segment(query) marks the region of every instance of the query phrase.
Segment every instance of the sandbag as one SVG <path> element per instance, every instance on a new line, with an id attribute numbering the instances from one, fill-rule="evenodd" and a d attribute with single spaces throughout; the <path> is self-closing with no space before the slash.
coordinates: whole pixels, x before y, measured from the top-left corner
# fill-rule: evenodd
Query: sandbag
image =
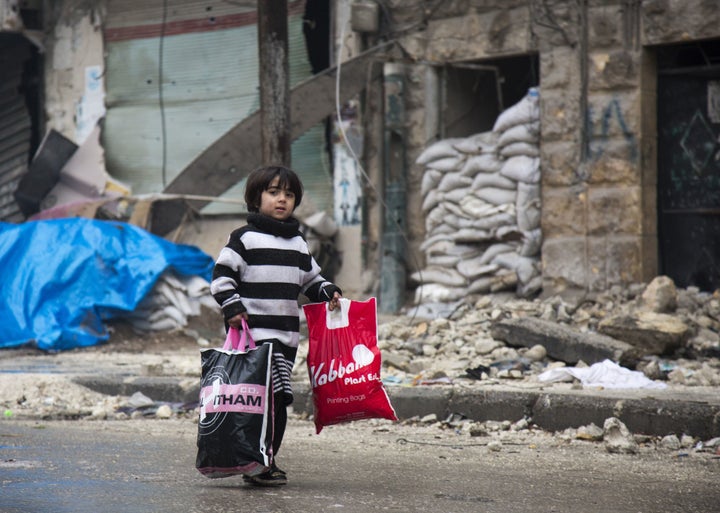
<path id="1" fill-rule="evenodd" d="M 462 199 L 458 207 L 468 216 L 472 219 L 477 219 L 486 216 L 493 215 L 499 213 L 510 213 L 514 215 L 515 209 L 514 204 L 506 203 L 508 204 L 494 205 L 479 198 L 473 194 Z"/>
<path id="2" fill-rule="evenodd" d="M 501 175 L 519 182 L 530 183 L 539 183 L 540 179 L 540 175 L 539 158 L 534 158 L 521 155 L 508 159 L 503 165 L 500 171 Z"/>
<path id="3" fill-rule="evenodd" d="M 473 195 L 482 200 L 494 205 L 515 204 L 517 197 L 517 190 L 512 190 L 490 187 L 474 190 Z"/>
<path id="4" fill-rule="evenodd" d="M 513 143 L 524 143 L 537 144 L 539 137 L 539 131 L 540 127 L 539 120 L 527 123 L 521 123 L 511 127 L 500 134 L 498 141 L 498 147 L 502 148 L 503 147 Z"/>
<path id="5" fill-rule="evenodd" d="M 461 164 L 464 161 L 456 157 L 446 157 L 441 159 L 431 161 L 426 164 L 426 168 L 437 170 L 443 172 L 448 172 L 460 168 Z"/>
<path id="6" fill-rule="evenodd" d="M 467 188 L 472 184 L 473 180 L 469 177 L 463 176 L 458 172 L 452 172 L 444 175 L 438 184 L 437 189 L 442 192 L 448 192 L 460 188 Z"/>
<path id="7" fill-rule="evenodd" d="M 467 187 L 463 187 L 459 188 L 449 191 L 444 194 L 444 200 L 451 203 L 458 204 L 466 197 L 470 194 L 470 190 L 469 186 Z"/>
<path id="8" fill-rule="evenodd" d="M 431 210 L 443 201 L 444 198 L 443 193 L 436 189 L 432 189 L 424 198 L 421 208 L 423 212 L 427 212 Z"/>
<path id="9" fill-rule="evenodd" d="M 541 211 L 540 188 L 538 184 L 527 184 L 519 181 L 518 185 L 516 207 L 518 228 L 523 231 L 529 231 L 539 227 L 541 218 Z"/>
<path id="10" fill-rule="evenodd" d="M 524 123 L 529 123 L 540 119 L 539 103 L 539 88 L 530 88 L 525 96 L 518 102 L 501 113 L 496 120 L 493 127 L 493 132 L 502 132 L 516 125 Z"/>
<path id="11" fill-rule="evenodd" d="M 516 142 L 507 145 L 501 148 L 499 152 L 501 157 L 508 159 L 514 156 L 523 155 L 529 157 L 539 157 L 540 153 L 540 148 L 536 143 Z"/>
<path id="12" fill-rule="evenodd" d="M 458 263 L 457 268 L 458 272 L 467 278 L 471 283 L 477 278 L 483 275 L 494 273 L 499 268 L 497 265 L 489 264 L 484 264 L 486 265 L 479 264 L 479 257 L 471 260 L 464 260 Z"/>
<path id="13" fill-rule="evenodd" d="M 416 288 L 414 300 L 416 305 L 417 304 L 432 302 L 450 302 L 458 300 L 466 296 L 468 290 L 464 287 L 460 288 L 448 287 L 443 285 L 432 283 L 425 283 Z"/>
<path id="14" fill-rule="evenodd" d="M 475 134 L 451 145 L 461 153 L 472 154 L 477 154 L 481 153 L 494 152 L 497 144 L 497 134 L 491 131 Z"/>
<path id="15" fill-rule="evenodd" d="M 465 176 L 472 177 L 479 173 L 493 173 L 499 171 L 502 166 L 502 162 L 495 153 L 485 153 L 478 155 L 469 157 L 464 163 L 460 171 L 461 174 Z"/>
<path id="16" fill-rule="evenodd" d="M 433 169 L 426 169 L 423 175 L 421 183 L 421 196 L 423 197 L 436 187 L 443 175 L 443 172 Z"/>
<path id="17" fill-rule="evenodd" d="M 463 141 L 462 137 L 453 139 L 446 139 L 435 142 L 422 151 L 416 160 L 416 163 L 423 165 L 436 160 L 449 157 L 458 157 L 459 153 L 452 145 Z"/>
<path id="18" fill-rule="evenodd" d="M 516 271 L 518 280 L 522 283 L 528 283 L 537 272 L 535 266 L 537 260 L 527 257 L 523 257 L 516 253 L 504 253 L 494 258 L 492 263 L 504 268 Z"/>
<path id="19" fill-rule="evenodd" d="M 521 245 L 518 249 L 518 254 L 522 256 L 529 257 L 535 256 L 540 254 L 542 245 L 542 236 L 540 227 L 536 229 L 522 232 L 522 241 Z"/>
<path id="20" fill-rule="evenodd" d="M 411 274 L 410 278 L 417 283 L 436 283 L 451 287 L 459 287 L 466 286 L 467 282 L 464 276 L 454 269 L 439 267 L 428 267 L 420 271 L 417 271 Z"/>
<path id="21" fill-rule="evenodd" d="M 486 187 L 493 187 L 514 190 L 517 186 L 517 182 L 499 174 L 499 172 L 493 173 L 483 173 L 477 174 L 473 180 L 470 188 L 474 191 Z"/>
<path id="22" fill-rule="evenodd" d="M 478 263 L 482 264 L 486 264 L 492 262 L 495 257 L 501 254 L 505 253 L 516 252 L 516 246 L 512 244 L 502 243 L 496 243 L 487 248 L 482 255 L 478 262 Z"/>

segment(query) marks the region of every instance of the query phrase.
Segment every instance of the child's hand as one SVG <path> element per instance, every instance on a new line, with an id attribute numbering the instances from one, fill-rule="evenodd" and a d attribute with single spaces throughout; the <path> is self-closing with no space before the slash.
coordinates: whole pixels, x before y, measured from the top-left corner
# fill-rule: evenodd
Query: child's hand
<path id="1" fill-rule="evenodd" d="M 227 320 L 228 325 L 235 328 L 240 329 L 241 329 L 242 325 L 242 321 L 243 319 L 248 320 L 248 313 L 244 312 L 234 316 Z"/>
<path id="2" fill-rule="evenodd" d="M 333 311 L 334 309 L 339 308 L 339 300 L 342 296 L 337 292 L 335 292 L 332 299 L 329 301 L 328 306 L 329 311 Z"/>

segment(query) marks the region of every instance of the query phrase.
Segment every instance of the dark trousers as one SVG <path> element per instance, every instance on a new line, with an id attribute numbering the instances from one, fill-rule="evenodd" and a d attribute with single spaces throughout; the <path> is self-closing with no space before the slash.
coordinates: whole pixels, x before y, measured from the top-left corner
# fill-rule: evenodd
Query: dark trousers
<path id="1" fill-rule="evenodd" d="M 273 437 L 273 454 L 276 458 L 280 448 L 286 428 L 288 416 L 287 411 L 287 397 L 285 393 L 280 392 L 274 394 L 274 414 Z"/>

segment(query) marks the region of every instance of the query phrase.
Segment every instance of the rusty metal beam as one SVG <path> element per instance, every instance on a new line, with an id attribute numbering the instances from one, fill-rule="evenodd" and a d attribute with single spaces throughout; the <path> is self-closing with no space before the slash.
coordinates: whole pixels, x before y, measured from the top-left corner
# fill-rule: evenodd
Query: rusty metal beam
<path id="1" fill-rule="evenodd" d="M 256 111 L 236 125 L 205 150 L 178 175 L 165 189 L 165 193 L 219 196 L 247 176 L 250 171 L 262 163 L 260 111 Z M 292 88 L 290 102 L 291 116 L 291 140 L 296 139 L 327 117 L 334 114 L 337 66 L 316 75 Z M 387 51 L 390 45 L 386 44 L 368 50 L 352 59 L 342 63 L 339 95 L 339 102 L 343 103 L 362 91 L 370 81 L 379 79 L 382 75 L 382 66 L 372 64 L 382 52 Z M 210 201 L 191 201 L 194 207 L 200 209 Z"/>

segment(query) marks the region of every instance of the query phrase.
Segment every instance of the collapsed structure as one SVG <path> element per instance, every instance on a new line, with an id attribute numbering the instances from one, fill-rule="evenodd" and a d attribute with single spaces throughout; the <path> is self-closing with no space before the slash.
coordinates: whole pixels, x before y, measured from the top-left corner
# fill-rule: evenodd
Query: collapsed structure
<path id="1" fill-rule="evenodd" d="M 317 123 L 294 134 L 293 162 L 308 185 L 308 204 L 335 215 L 342 263 L 336 278 L 352 296 L 378 295 L 380 307 L 395 309 L 421 285 L 431 285 L 438 269 L 446 282 L 460 273 L 469 288 L 490 275 L 464 263 L 465 275 L 449 262 L 456 257 L 431 249 L 428 241 L 453 225 L 440 226 L 426 204 L 442 191 L 426 188 L 430 164 L 419 156 L 439 141 L 469 141 L 493 130 L 501 114 L 519 102 L 531 88 L 539 87 L 537 143 L 524 158 L 537 165 L 538 180 L 536 189 L 518 185 L 517 192 L 539 207 L 540 247 L 536 254 L 517 254 L 534 262 L 486 262 L 516 273 L 493 277 L 524 294 L 599 291 L 668 275 L 680 287 L 694 286 L 709 292 L 720 286 L 717 210 L 720 199 L 718 145 L 720 121 L 720 10 L 715 2 L 672 0 L 563 1 L 555 0 L 489 0 L 417 2 L 297 0 L 288 3 L 293 98 L 303 107 L 292 123 Z M 0 170 L 0 214 L 4 220 L 20 223 L 14 193 L 45 133 L 52 128 L 80 146 L 101 119 L 104 162 L 109 175 L 139 194 L 163 192 L 201 194 L 212 186 L 235 198 L 246 172 L 256 166 L 249 129 L 232 132 L 253 114 L 257 99 L 255 3 L 185 0 L 169 8 L 162 2 L 121 1 L 53 2 L 53 9 L 5 0 L 0 43 L 0 61 L 6 71 Z M 197 230 L 186 230 L 182 239 L 215 254 L 229 223 L 242 216 L 242 207 L 204 203 Z M 487 184 L 481 194 L 491 194 L 497 215 L 511 215 L 510 185 Z M 517 244 L 496 232 L 482 244 Z M 182 188 L 172 182 L 189 170 Z M 443 197 L 444 209 L 456 203 Z M 203 155 L 203 166 L 191 165 Z"/>

